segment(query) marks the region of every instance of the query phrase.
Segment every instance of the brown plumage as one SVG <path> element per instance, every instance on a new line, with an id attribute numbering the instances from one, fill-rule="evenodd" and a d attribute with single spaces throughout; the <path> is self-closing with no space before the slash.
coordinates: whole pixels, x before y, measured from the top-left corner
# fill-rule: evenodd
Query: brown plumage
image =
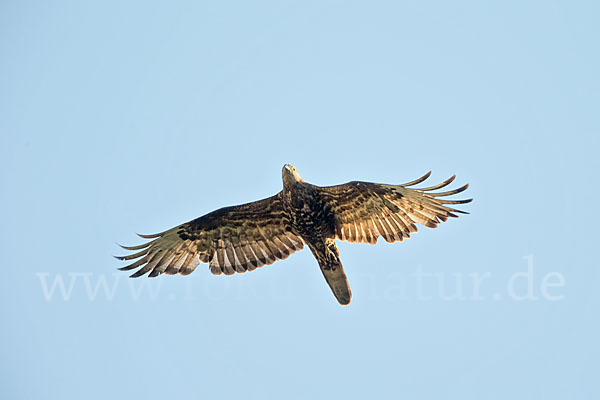
<path id="1" fill-rule="evenodd" d="M 152 241 L 133 247 L 121 246 L 136 253 L 116 258 L 123 260 L 138 260 L 120 269 L 125 270 L 139 269 L 130 277 L 138 277 L 148 273 L 151 278 L 163 273 L 188 275 L 201 263 L 208 263 L 213 275 L 243 273 L 285 258 L 307 245 L 317 260 L 327 282 L 340 304 L 350 304 L 351 292 L 339 256 L 335 240 L 375 244 L 380 235 L 388 242 L 401 241 L 417 231 L 416 223 L 434 228 L 441 222 L 465 212 L 447 206 L 467 203 L 472 200 L 446 200 L 445 197 L 467 190 L 468 184 L 454 190 L 443 192 L 433 192 L 447 186 L 454 180 L 455 176 L 437 185 L 421 189 L 409 188 L 426 180 L 431 172 L 416 180 L 402 185 L 390 185 L 356 181 L 337 186 L 321 187 L 304 182 L 293 166 L 285 164 L 282 172 L 283 190 L 272 197 L 246 204 L 222 208 L 158 234 L 140 236 Z"/>

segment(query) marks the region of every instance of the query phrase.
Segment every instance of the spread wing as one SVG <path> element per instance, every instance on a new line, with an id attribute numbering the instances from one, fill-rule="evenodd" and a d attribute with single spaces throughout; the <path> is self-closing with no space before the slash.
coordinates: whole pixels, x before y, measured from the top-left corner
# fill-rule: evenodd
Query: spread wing
<path id="1" fill-rule="evenodd" d="M 457 217 L 456 213 L 467 213 L 447 206 L 467 203 L 473 200 L 446 200 L 445 197 L 462 192 L 467 189 L 468 184 L 452 191 L 438 192 L 433 191 L 446 187 L 455 179 L 455 175 L 440 184 L 425 188 L 418 189 L 409 187 L 423 182 L 430 176 L 431 171 L 421 178 L 403 185 L 390 185 L 355 181 L 340 185 L 320 188 L 322 194 L 333 212 L 335 234 L 338 239 L 353 242 L 375 243 L 380 235 L 388 242 L 401 241 L 417 230 L 416 223 L 433 228 L 437 227 L 438 223 L 446 220 L 450 217 Z"/>
<path id="2" fill-rule="evenodd" d="M 209 263 L 211 273 L 218 275 L 222 273 L 229 275 L 249 271 L 287 257 L 295 251 L 302 249 L 304 244 L 301 238 L 291 233 L 291 226 L 283 210 L 279 194 L 269 198 L 254 202 L 220 209 L 161 233 L 152 235 L 139 235 L 143 238 L 154 240 L 141 245 L 132 247 L 120 246 L 127 250 L 141 250 L 133 254 L 115 257 L 121 260 L 139 260 L 119 269 L 128 270 L 139 268 L 131 277 L 138 277 L 150 272 L 150 278 L 163 273 L 189 275 L 201 262 Z"/>

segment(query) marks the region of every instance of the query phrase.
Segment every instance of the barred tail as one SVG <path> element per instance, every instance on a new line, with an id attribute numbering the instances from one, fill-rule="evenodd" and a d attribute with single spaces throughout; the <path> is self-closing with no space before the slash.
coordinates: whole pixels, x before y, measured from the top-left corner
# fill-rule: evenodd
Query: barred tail
<path id="1" fill-rule="evenodd" d="M 317 259 L 324 277 L 336 298 L 341 305 L 347 305 L 350 303 L 352 295 L 343 267 L 340 260 L 338 251 L 334 240 L 333 240 L 325 245 L 325 254 L 320 253 L 311 248 Z"/>
<path id="2" fill-rule="evenodd" d="M 350 303 L 352 295 L 351 291 L 349 287 L 347 279 L 341 264 L 340 264 L 334 269 L 327 269 L 322 266 L 321 265 L 321 269 L 326 280 L 336 298 L 341 305 L 347 305 Z"/>

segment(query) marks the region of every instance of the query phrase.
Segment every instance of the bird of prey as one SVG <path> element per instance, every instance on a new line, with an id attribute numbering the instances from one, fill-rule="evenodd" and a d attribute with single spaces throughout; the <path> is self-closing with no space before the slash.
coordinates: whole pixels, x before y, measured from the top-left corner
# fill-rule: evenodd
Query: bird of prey
<path id="1" fill-rule="evenodd" d="M 336 240 L 374 244 L 380 236 L 388 242 L 401 241 L 417 231 L 416 223 L 435 229 L 440 222 L 464 212 L 447 206 L 467 203 L 473 200 L 449 200 L 445 197 L 467 190 L 468 184 L 452 191 L 434 192 L 452 183 L 456 175 L 439 184 L 419 189 L 410 187 L 426 181 L 431 172 L 411 182 L 400 185 L 393 185 L 356 181 L 334 186 L 322 187 L 310 184 L 301 179 L 294 165 L 285 164 L 282 170 L 283 190 L 271 197 L 250 203 L 222 208 L 160 233 L 140 237 L 153 240 L 141 245 L 123 248 L 137 253 L 115 257 L 121 260 L 138 260 L 120 270 L 139 269 L 130 277 L 139 277 L 147 273 L 153 278 L 163 273 L 189 275 L 201 263 L 208 263 L 211 272 L 216 275 L 243 273 L 285 258 L 307 245 L 315 257 L 326 280 L 338 302 L 344 306 L 350 303 L 351 293 L 336 244 Z"/>

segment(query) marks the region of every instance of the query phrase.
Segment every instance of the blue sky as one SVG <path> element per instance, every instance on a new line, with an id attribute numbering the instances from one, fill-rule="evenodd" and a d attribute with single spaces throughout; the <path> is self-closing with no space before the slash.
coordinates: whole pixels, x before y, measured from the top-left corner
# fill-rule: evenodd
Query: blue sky
<path id="1" fill-rule="evenodd" d="M 4 398 L 332 398 L 593 399 L 600 395 L 597 377 L 599 363 L 597 222 L 600 79 L 598 8 L 597 2 L 209 2 L 14 2 L 0 4 L 0 160 L 3 272 L 0 288 L 0 389 Z M 457 183 L 469 182 L 473 203 L 463 207 L 472 213 L 432 230 L 424 228 L 404 243 L 368 245 L 337 243 L 354 296 L 350 307 L 338 306 L 308 249 L 254 272 L 230 277 L 212 276 L 203 264 L 190 276 L 131 280 L 117 270 L 116 243 L 139 244 L 135 232 L 156 233 L 221 207 L 265 198 L 281 190 L 281 166 L 292 162 L 306 181 L 323 186 L 356 180 L 403 184 L 432 169 L 435 182 L 457 173 Z"/>

